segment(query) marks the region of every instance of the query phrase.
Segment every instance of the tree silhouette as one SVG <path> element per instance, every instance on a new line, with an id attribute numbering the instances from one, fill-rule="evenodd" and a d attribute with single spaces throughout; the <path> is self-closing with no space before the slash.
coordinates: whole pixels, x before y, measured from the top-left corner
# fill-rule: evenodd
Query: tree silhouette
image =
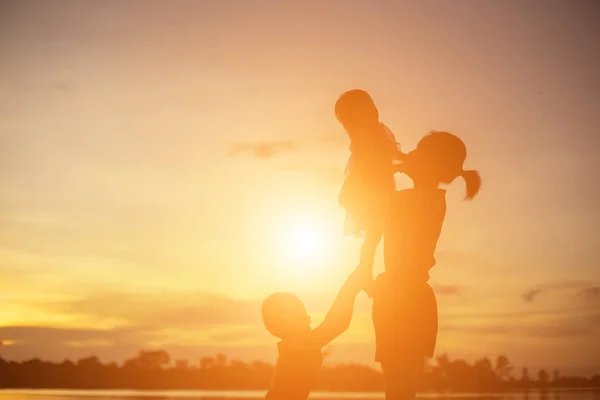
<path id="1" fill-rule="evenodd" d="M 184 371 L 188 369 L 189 369 L 189 361 L 185 359 L 177 359 L 179 360 L 175 360 L 175 367 L 173 367 L 177 370 Z"/>
<path id="2" fill-rule="evenodd" d="M 223 354 L 219 353 L 216 357 L 216 366 L 220 368 L 223 368 L 227 366 L 227 356 Z"/>
<path id="3" fill-rule="evenodd" d="M 487 388 L 491 389 L 494 388 L 499 387 L 499 383 L 500 379 L 496 374 L 491 362 L 488 358 L 483 358 L 475 363 L 473 366 L 474 372 L 479 386 L 483 391 Z"/>
<path id="4" fill-rule="evenodd" d="M 540 384 L 544 387 L 546 387 L 548 384 L 549 380 L 549 376 L 548 372 L 544 369 L 541 369 L 538 373 L 538 379 Z"/>
<path id="5" fill-rule="evenodd" d="M 43 388 L 104 389 L 188 390 L 198 389 L 213 390 L 265 390 L 269 385 L 274 370 L 272 365 L 261 361 L 246 363 L 235 359 L 230 360 L 223 354 L 201 357 L 195 365 L 184 359 L 172 360 L 169 354 L 161 349 L 140 352 L 120 365 L 113 363 L 103 363 L 95 356 L 86 357 L 74 362 L 67 360 L 57 363 L 44 361 L 36 358 L 20 362 L 10 361 L 0 358 L 0 388 L 29 389 Z M 590 378 L 562 376 L 556 369 L 551 382 L 547 370 L 540 370 L 536 382 L 531 381 L 527 368 L 523 369 L 521 379 L 516 379 L 510 375 L 513 367 L 507 357 L 502 355 L 496 358 L 495 366 L 487 357 L 470 364 L 464 360 L 450 358 L 447 354 L 442 354 L 435 362 L 427 365 L 422 379 L 419 383 L 419 390 L 436 391 L 484 392 L 489 391 L 512 390 L 534 388 L 600 387 L 600 374 Z M 382 391 L 383 381 L 380 371 L 368 366 L 350 363 L 323 367 L 318 376 L 316 389 L 332 391 Z"/>
<path id="6" fill-rule="evenodd" d="M 521 381 L 522 386 L 526 388 L 527 387 L 530 385 L 531 381 L 529 374 L 528 368 L 523 368 L 522 372 Z"/>
<path id="7" fill-rule="evenodd" d="M 205 356 L 200 359 L 200 368 L 203 369 L 210 369 L 214 366 L 215 360 L 211 357 L 209 357 Z"/>
<path id="8" fill-rule="evenodd" d="M 560 371 L 558 369 L 554 369 L 553 374 L 553 380 L 552 378 L 553 383 L 557 383 L 560 382 Z"/>
<path id="9" fill-rule="evenodd" d="M 509 360 L 507 356 L 503 355 L 498 355 L 495 368 L 496 374 L 499 378 L 504 380 L 510 378 L 510 375 L 513 369 L 513 367 Z"/>

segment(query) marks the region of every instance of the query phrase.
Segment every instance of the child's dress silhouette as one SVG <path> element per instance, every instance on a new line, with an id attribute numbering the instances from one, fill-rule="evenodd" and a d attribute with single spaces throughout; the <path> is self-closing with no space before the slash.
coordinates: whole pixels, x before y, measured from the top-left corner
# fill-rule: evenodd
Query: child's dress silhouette
<path id="1" fill-rule="evenodd" d="M 373 228 L 380 229 L 383 222 L 383 210 L 395 188 L 392 165 L 394 160 L 398 158 L 399 147 L 391 130 L 380 122 L 378 130 L 363 138 L 353 140 L 350 147 L 351 155 L 348 161 L 345 171 L 346 178 L 342 186 L 338 200 L 347 213 L 344 225 L 344 233 L 350 235 L 358 235 Z"/>

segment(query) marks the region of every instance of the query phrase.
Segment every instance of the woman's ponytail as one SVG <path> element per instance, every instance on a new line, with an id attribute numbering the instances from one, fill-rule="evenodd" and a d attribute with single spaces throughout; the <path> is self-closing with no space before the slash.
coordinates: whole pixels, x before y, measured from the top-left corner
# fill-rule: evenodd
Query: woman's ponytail
<path id="1" fill-rule="evenodd" d="M 481 178 L 478 171 L 474 170 L 462 170 L 460 174 L 463 178 L 466 184 L 466 199 L 469 200 L 473 199 L 479 191 L 481 187 Z"/>

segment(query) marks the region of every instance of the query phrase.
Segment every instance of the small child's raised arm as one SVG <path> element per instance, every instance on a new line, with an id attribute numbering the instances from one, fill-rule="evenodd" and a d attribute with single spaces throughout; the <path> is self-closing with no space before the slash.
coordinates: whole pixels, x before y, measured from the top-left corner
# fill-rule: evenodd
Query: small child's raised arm
<path id="1" fill-rule="evenodd" d="M 326 345 L 346 330 L 348 329 L 351 321 L 354 309 L 354 305 L 357 294 L 361 291 L 364 285 L 364 272 L 358 267 L 346 280 L 334 302 L 322 323 L 312 331 L 313 340 L 322 347 Z"/>

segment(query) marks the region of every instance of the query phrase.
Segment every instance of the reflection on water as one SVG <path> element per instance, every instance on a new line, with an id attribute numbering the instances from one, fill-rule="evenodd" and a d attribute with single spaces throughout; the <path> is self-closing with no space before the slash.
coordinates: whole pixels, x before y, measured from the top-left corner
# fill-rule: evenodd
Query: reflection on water
<path id="1" fill-rule="evenodd" d="M 153 391 L 82 391 L 68 390 L 62 391 L 52 390 L 14 391 L 10 390 L 6 391 L 0 390 L 0 400 L 179 400 L 254 400 L 264 398 L 265 391 L 169 391 L 165 392 Z M 476 394 L 441 394 L 423 393 L 417 397 L 427 399 L 476 400 L 600 400 L 600 389 L 580 390 L 532 391 L 522 393 Z M 334 393 L 316 392 L 311 395 L 310 399 L 339 400 L 381 400 L 385 397 L 380 393 Z"/>

